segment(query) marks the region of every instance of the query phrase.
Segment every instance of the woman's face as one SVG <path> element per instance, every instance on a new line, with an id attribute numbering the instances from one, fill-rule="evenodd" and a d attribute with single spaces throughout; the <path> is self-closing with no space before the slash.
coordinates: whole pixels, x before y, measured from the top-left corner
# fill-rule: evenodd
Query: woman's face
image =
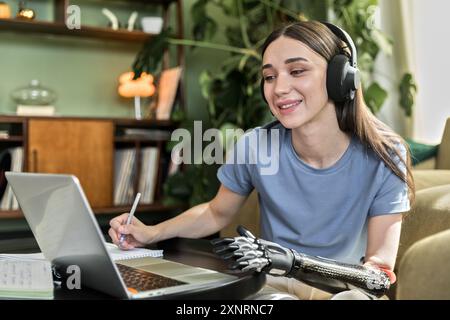
<path id="1" fill-rule="evenodd" d="M 264 79 L 264 94 L 271 110 L 275 117 L 282 123 L 284 127 L 292 129 L 297 128 L 314 119 L 323 109 L 329 101 L 326 88 L 326 79 L 327 61 L 303 43 L 297 40 L 282 36 L 270 44 L 265 51 L 263 59 L 262 75 Z"/>

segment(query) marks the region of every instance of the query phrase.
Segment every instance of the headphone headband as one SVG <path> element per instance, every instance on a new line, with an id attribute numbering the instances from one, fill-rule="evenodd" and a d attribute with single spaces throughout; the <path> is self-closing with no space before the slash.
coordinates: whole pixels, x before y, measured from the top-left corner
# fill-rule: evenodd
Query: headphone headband
<path id="1" fill-rule="evenodd" d="M 352 39 L 348 33 L 346 31 L 339 27 L 331 23 L 327 22 L 323 22 L 321 23 L 328 27 L 331 31 L 349 46 L 351 53 L 350 62 L 352 67 L 357 68 L 357 52 L 356 47 Z"/>

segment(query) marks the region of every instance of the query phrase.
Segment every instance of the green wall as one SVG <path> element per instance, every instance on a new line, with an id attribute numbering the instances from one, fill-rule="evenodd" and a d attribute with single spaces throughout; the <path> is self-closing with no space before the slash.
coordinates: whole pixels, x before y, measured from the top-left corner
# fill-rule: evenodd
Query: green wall
<path id="1" fill-rule="evenodd" d="M 96 117 L 133 117 L 133 100 L 119 97 L 117 93 L 117 77 L 123 72 L 129 70 L 136 54 L 141 47 L 141 43 L 133 43 L 95 39 L 83 39 L 39 34 L 35 35 L 1 31 L 0 36 L 0 109 L 1 114 L 10 114 L 15 112 L 15 104 L 9 95 L 14 89 L 27 85 L 31 79 L 38 79 L 45 85 L 56 91 L 58 98 L 55 104 L 58 115 L 66 115 Z M 185 62 L 186 66 L 185 81 L 188 117 L 195 119 L 205 119 L 205 102 L 201 96 L 198 84 L 198 76 L 203 69 L 213 69 L 226 56 L 223 52 L 204 49 L 191 50 L 186 47 Z M 121 22 L 125 22 L 132 11 L 137 9 L 139 16 L 160 14 L 158 7 L 141 5 L 132 2 L 90 1 L 71 1 L 71 3 L 80 5 L 82 25 L 106 26 L 108 20 L 100 13 L 103 5 L 117 14 Z M 28 1 L 28 5 L 37 12 L 37 19 L 51 21 L 53 9 L 51 0 Z M 194 0 L 184 0 L 183 4 L 185 37 L 191 38 L 190 33 L 191 28 L 189 10 Z M 14 15 L 17 11 L 18 1 L 8 0 Z M 175 5 L 172 5 L 172 26 L 175 19 Z"/>

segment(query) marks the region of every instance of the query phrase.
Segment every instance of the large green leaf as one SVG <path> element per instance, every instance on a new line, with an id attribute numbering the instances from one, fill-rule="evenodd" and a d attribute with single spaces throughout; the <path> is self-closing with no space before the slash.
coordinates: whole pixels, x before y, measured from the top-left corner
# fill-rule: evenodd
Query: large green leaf
<path id="1" fill-rule="evenodd" d="M 156 36 L 155 37 L 151 37 L 146 41 L 136 57 L 134 62 L 132 68 L 135 74 L 135 80 L 140 76 L 142 72 L 146 72 L 152 74 L 158 74 L 161 69 L 161 58 L 168 47 L 168 42 L 167 40 L 169 36 L 170 30 L 166 29 Z"/>
<path id="2" fill-rule="evenodd" d="M 383 52 L 387 55 L 391 56 L 392 54 L 392 48 L 393 40 L 388 37 L 388 36 L 377 29 L 374 29 L 371 34 L 374 41 Z"/>
<path id="3" fill-rule="evenodd" d="M 406 116 L 410 117 L 412 114 L 412 108 L 414 104 L 415 96 L 417 92 L 417 86 L 411 73 L 405 73 L 402 78 L 400 82 L 399 88 L 400 92 L 400 106 L 405 112 Z"/>
<path id="4" fill-rule="evenodd" d="M 367 89 L 364 95 L 365 99 L 366 102 L 371 110 L 374 114 L 378 113 L 387 97 L 387 93 L 377 82 L 373 82 Z"/>
<path id="5" fill-rule="evenodd" d="M 205 39 L 209 40 L 213 38 L 217 30 L 217 22 L 207 15 L 206 7 L 209 1 L 207 0 L 198 0 L 191 8 L 191 15 L 193 34 L 195 40 L 200 41 Z"/>

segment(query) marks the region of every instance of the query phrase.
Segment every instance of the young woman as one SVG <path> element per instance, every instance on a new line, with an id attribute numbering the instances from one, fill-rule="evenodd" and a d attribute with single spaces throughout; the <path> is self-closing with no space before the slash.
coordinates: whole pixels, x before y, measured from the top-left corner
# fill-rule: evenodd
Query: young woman
<path id="1" fill-rule="evenodd" d="M 354 265 L 374 266 L 393 271 L 399 242 L 402 215 L 409 210 L 415 192 L 410 169 L 408 149 L 402 139 L 372 115 L 363 101 L 356 64 L 356 51 L 347 34 L 335 26 L 316 22 L 297 22 L 274 31 L 263 44 L 262 87 L 263 95 L 278 122 L 250 131 L 237 142 L 235 149 L 245 155 L 245 159 L 261 159 L 257 146 L 265 143 L 276 148 L 276 154 L 270 154 L 279 165 L 275 174 L 263 174 L 261 161 L 235 163 L 233 156 L 219 169 L 218 177 L 222 184 L 215 198 L 209 202 L 194 207 L 174 218 L 154 226 L 147 226 L 133 218 L 132 225 L 124 226 L 127 214 L 112 219 L 109 233 L 114 243 L 118 243 L 118 234 L 128 234 L 122 248 L 128 249 L 174 237 L 200 238 L 217 232 L 230 223 L 253 189 L 258 190 L 261 214 L 261 238 L 303 254 L 323 257 Z M 314 298 L 314 290 L 295 279 L 268 277 L 268 284 L 303 298 Z M 262 135 L 263 130 L 277 130 L 277 135 Z"/>

